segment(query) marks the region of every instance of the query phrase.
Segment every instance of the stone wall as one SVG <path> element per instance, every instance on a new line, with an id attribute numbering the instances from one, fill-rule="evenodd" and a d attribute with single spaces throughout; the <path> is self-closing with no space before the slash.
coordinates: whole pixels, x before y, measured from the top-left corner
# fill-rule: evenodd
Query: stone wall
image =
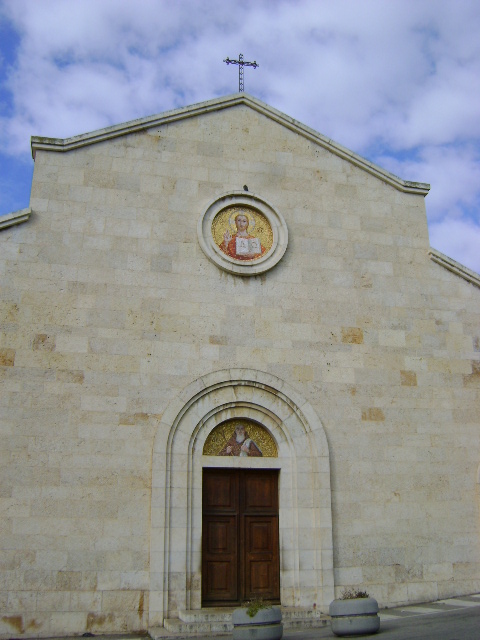
<path id="1" fill-rule="evenodd" d="M 361 584 L 385 606 L 480 591 L 480 558 L 478 470 L 480 454 L 480 291 L 431 261 L 423 196 L 403 192 L 247 106 L 236 106 L 65 152 L 37 151 L 29 222 L 1 231 L 0 271 L 2 280 L 0 346 L 1 398 L 1 596 L 1 637 L 113 632 L 147 628 L 149 611 L 152 453 L 158 426 L 169 403 L 197 379 L 216 371 L 243 367 L 276 375 L 310 403 L 324 426 L 330 452 L 335 588 Z M 249 278 L 225 273 L 209 262 L 197 242 L 197 222 L 210 202 L 219 195 L 245 186 L 277 207 L 287 222 L 290 243 L 281 262 L 266 274 Z"/>

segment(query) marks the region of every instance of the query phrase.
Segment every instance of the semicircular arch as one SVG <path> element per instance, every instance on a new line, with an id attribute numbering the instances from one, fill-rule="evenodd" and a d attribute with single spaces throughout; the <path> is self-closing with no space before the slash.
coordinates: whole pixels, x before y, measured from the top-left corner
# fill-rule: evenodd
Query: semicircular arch
<path id="1" fill-rule="evenodd" d="M 201 608 L 201 574 L 202 470 L 206 467 L 274 468 L 279 470 L 279 520 L 281 547 L 281 603 L 286 606 L 315 606 L 326 611 L 333 596 L 333 566 L 330 475 L 328 443 L 322 423 L 311 405 L 281 379 L 271 374 L 251 369 L 229 369 L 210 373 L 198 379 L 183 390 L 167 407 L 159 423 L 154 443 L 152 470 L 151 562 L 150 626 L 162 624 L 164 619 L 186 609 Z M 263 425 L 277 442 L 278 458 L 223 457 L 202 455 L 205 440 L 213 429 L 223 422 L 236 418 L 252 420 Z"/>

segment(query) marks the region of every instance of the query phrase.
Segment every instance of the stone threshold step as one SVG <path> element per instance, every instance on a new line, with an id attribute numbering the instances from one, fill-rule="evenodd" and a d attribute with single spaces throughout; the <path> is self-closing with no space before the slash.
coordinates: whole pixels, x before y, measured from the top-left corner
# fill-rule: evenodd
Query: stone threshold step
<path id="1" fill-rule="evenodd" d="M 208 609 L 180 611 L 179 618 L 164 619 L 164 628 L 160 632 L 160 628 L 149 631 L 154 640 L 167 637 L 178 638 L 182 637 L 189 638 L 204 635 L 219 635 L 231 634 L 233 629 L 232 618 L 233 608 L 214 608 Z M 321 628 L 326 625 L 330 619 L 327 615 L 321 614 L 318 610 L 309 608 L 282 607 L 282 620 L 285 630 Z M 164 634 L 172 634 L 170 637 Z"/>
<path id="2" fill-rule="evenodd" d="M 200 622 L 221 622 L 230 623 L 234 608 L 205 608 L 194 610 L 180 610 L 178 618 L 185 623 Z M 315 620 L 321 620 L 324 616 L 319 610 L 312 608 L 288 607 L 281 607 L 283 621 L 292 621 L 298 619 L 303 621 L 308 619 Z"/>
<path id="3" fill-rule="evenodd" d="M 164 627 L 157 627 L 149 629 L 149 636 L 154 640 L 193 640 L 196 638 L 205 638 L 206 634 L 203 632 L 187 632 L 179 629 L 175 631 L 170 631 Z M 227 637 L 231 638 L 232 634 L 232 631 L 215 632 L 209 631 L 207 635 L 213 638 L 222 638 Z"/>
<path id="4" fill-rule="evenodd" d="M 164 619 L 164 627 L 169 631 L 177 633 L 203 634 L 220 633 L 230 633 L 233 629 L 233 625 L 230 618 L 229 622 L 214 621 L 206 622 L 185 622 L 177 618 L 173 619 Z"/>
<path id="5" fill-rule="evenodd" d="M 183 610 L 179 611 L 179 619 L 184 622 L 188 623 L 193 622 L 218 622 L 231 623 L 234 608 L 207 608 L 209 609 L 187 610 Z"/>

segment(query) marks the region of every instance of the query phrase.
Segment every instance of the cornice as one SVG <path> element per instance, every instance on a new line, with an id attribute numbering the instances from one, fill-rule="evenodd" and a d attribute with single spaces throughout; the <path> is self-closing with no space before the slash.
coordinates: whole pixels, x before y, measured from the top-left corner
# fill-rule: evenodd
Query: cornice
<path id="1" fill-rule="evenodd" d="M 0 230 L 2 230 L 15 225 L 20 224 L 28 220 L 32 212 L 30 207 L 29 207 L 0 217 Z"/>
<path id="2" fill-rule="evenodd" d="M 151 128 L 208 113 L 240 105 L 245 105 L 351 163 L 390 185 L 402 192 L 426 196 L 430 188 L 430 184 L 406 181 L 374 164 L 309 127 L 248 94 L 242 93 L 237 93 L 158 114 L 76 136 L 64 139 L 33 136 L 31 140 L 32 155 L 35 160 L 36 151 L 41 150 L 57 152 L 65 152 Z"/>
<path id="3" fill-rule="evenodd" d="M 432 261 L 440 265 L 446 269 L 470 283 L 480 288 L 480 275 L 438 251 L 430 247 L 429 256 Z"/>

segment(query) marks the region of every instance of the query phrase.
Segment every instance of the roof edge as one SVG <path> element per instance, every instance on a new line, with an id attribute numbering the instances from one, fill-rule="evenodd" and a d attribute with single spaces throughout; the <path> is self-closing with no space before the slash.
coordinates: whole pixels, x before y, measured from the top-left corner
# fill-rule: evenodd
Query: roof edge
<path id="1" fill-rule="evenodd" d="M 436 263 L 475 286 L 480 287 L 480 275 L 454 260 L 435 249 L 431 248 L 428 253 L 431 260 Z"/>
<path id="2" fill-rule="evenodd" d="M 0 217 L 0 230 L 2 230 L 15 225 L 20 224 L 28 220 L 32 212 L 31 208 L 30 207 L 22 209 Z"/>
<path id="3" fill-rule="evenodd" d="M 244 104 L 335 154 L 403 192 L 426 196 L 431 186 L 426 183 L 406 181 L 378 166 L 300 122 L 248 94 L 242 93 L 237 93 L 218 98 L 120 124 L 64 139 L 32 136 L 31 141 L 32 156 L 35 160 L 36 150 L 64 152 L 161 125 L 238 105 Z"/>

